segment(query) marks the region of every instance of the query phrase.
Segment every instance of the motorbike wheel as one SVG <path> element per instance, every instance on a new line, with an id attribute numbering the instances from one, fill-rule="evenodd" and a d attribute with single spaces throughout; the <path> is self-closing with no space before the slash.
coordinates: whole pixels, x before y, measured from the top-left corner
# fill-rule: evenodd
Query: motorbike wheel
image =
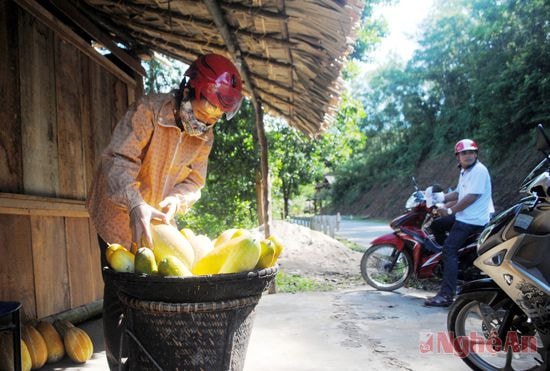
<path id="1" fill-rule="evenodd" d="M 447 320 L 447 325 L 451 342 L 455 352 L 471 369 L 484 371 L 499 370 L 546 370 L 549 365 L 541 359 L 538 347 L 541 343 L 541 338 L 532 324 L 528 322 L 527 318 L 511 299 L 507 298 L 493 302 L 495 292 L 480 292 L 461 294 L 449 309 Z M 507 315 L 512 317 L 508 323 L 507 335 L 504 343 L 498 339 L 497 335 L 504 320 Z"/>
<path id="2" fill-rule="evenodd" d="M 393 291 L 403 286 L 409 278 L 413 270 L 413 263 L 409 252 L 405 250 L 401 251 L 397 250 L 395 246 L 387 244 L 375 245 L 367 249 L 362 257 L 360 266 L 362 276 L 369 285 L 379 290 L 386 291 Z"/>

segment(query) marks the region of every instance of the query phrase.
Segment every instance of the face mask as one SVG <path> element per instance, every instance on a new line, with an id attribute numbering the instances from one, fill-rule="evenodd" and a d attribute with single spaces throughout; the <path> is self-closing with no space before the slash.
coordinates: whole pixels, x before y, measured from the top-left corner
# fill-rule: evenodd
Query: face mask
<path id="1" fill-rule="evenodd" d="M 190 101 L 182 102 L 181 111 L 182 120 L 182 124 L 186 133 L 191 136 L 197 137 L 201 136 L 209 130 L 213 125 L 208 125 L 196 119 L 193 113 L 193 109 Z"/>
<path id="2" fill-rule="evenodd" d="M 213 125 L 217 122 L 224 113 L 222 110 L 208 102 L 204 97 L 199 100 L 195 99 L 191 101 L 195 118 L 206 124 Z"/>

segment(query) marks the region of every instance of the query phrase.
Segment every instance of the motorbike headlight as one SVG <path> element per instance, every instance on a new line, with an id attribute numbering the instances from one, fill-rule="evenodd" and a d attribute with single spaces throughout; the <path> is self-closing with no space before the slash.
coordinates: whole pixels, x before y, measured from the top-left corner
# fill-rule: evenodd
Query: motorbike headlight
<path id="1" fill-rule="evenodd" d="M 504 260 L 505 257 L 508 250 L 504 249 L 485 260 L 484 261 L 483 263 L 487 265 L 494 266 L 500 266 Z"/>
<path id="2" fill-rule="evenodd" d="M 418 205 L 418 203 L 414 197 L 414 195 L 412 195 L 407 199 L 405 207 L 408 209 L 411 209 Z"/>
<path id="3" fill-rule="evenodd" d="M 424 192 L 420 191 L 416 191 L 407 199 L 405 207 L 408 209 L 411 209 L 417 206 L 423 201 L 425 200 Z"/>

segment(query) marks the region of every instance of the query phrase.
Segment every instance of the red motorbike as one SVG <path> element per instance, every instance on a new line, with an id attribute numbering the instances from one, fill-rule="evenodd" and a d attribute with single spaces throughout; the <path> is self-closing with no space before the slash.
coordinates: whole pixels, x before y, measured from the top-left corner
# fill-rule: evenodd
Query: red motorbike
<path id="1" fill-rule="evenodd" d="M 386 291 L 393 291 L 405 285 L 412 276 L 418 279 L 442 277 L 442 246 L 436 243 L 429 227 L 435 217 L 436 204 L 434 200 L 434 194 L 441 193 L 441 189 L 437 186 L 429 187 L 424 191 L 419 190 L 413 177 L 415 190 L 406 203 L 407 212 L 391 221 L 390 225 L 394 232 L 376 238 L 365 252 L 360 265 L 362 276 L 369 285 L 379 290 Z M 481 272 L 472 264 L 476 257 L 476 243 L 479 233 L 469 237 L 465 245 L 458 251 L 459 261 L 459 279 L 467 281 L 479 278 Z"/>

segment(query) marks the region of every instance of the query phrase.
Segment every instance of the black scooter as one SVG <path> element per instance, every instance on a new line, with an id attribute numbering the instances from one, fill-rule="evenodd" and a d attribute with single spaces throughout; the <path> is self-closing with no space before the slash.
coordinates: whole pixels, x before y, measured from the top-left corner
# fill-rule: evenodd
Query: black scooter
<path id="1" fill-rule="evenodd" d="M 545 159 L 526 177 L 520 190 L 531 194 L 492 219 L 480 236 L 477 249 L 478 257 L 473 263 L 490 277 L 470 282 L 461 287 L 458 297 L 449 310 L 447 321 L 448 330 L 456 352 L 473 370 L 550 370 L 550 141 L 540 124 L 538 128 L 537 148 L 545 154 Z"/>

